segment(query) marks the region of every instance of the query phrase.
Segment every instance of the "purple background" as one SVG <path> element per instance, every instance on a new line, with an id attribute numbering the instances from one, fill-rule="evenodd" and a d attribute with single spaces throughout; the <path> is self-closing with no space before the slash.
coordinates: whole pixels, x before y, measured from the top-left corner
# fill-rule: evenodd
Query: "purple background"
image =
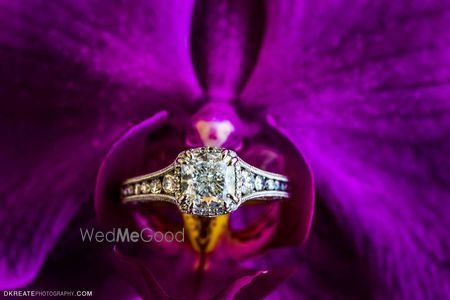
<path id="1" fill-rule="evenodd" d="M 209 122 L 231 121 L 234 130 L 225 144 L 261 166 L 272 154 L 274 169 L 287 172 L 296 183 L 292 203 L 271 210 L 276 228 L 262 245 L 248 247 L 250 255 L 227 263 L 216 261 L 219 272 L 209 275 L 213 282 L 201 288 L 200 297 L 208 298 L 222 291 L 221 298 L 232 294 L 226 286 L 237 287 L 237 297 L 257 298 L 270 293 L 271 299 L 449 299 L 450 295 L 450 5 L 449 1 L 236 1 L 215 0 L 211 1 L 0 1 L 0 177 L 0 289 L 93 289 L 95 298 L 129 298 L 138 295 L 112 261 L 125 260 L 128 265 L 140 265 L 114 255 L 110 245 L 82 244 L 79 235 L 79 228 L 129 219 L 117 205 L 118 182 L 127 174 L 148 171 L 167 163 L 178 150 L 199 143 L 195 125 L 198 120 Z M 148 270 L 153 274 L 139 293 L 163 298 L 160 288 L 172 297 L 190 295 L 189 250 L 182 247 L 165 259 L 158 257 Z M 310 225 L 312 194 L 307 192 L 311 183 L 310 169 L 315 183 L 315 213 L 309 239 L 300 247 Z M 217 248 L 217 255 L 235 255 L 242 248 Z M 177 221 L 173 210 L 163 217 L 167 225 Z M 244 270 L 254 270 L 247 283 L 239 282 Z M 250 217 L 251 213 L 241 212 L 235 223 Z M 125 149 L 137 149 L 131 156 Z M 257 270 L 275 270 L 264 274 Z"/>

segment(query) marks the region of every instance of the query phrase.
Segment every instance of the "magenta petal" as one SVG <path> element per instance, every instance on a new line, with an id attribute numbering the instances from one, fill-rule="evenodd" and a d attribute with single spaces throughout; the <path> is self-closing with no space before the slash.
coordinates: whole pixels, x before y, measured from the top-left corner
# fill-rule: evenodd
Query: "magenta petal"
<path id="1" fill-rule="evenodd" d="M 123 255 L 115 246 L 114 251 L 114 256 L 115 260 L 119 273 L 128 279 L 130 284 L 136 289 L 139 294 L 143 299 L 147 299 L 164 300 L 177 299 L 168 296 L 167 294 L 155 279 L 152 273 L 145 264 L 137 259 Z"/>
<path id="2" fill-rule="evenodd" d="M 153 166 L 154 170 L 164 167 L 164 162 L 155 160 L 148 159 L 151 155 L 147 154 L 148 148 L 148 139 L 151 133 L 167 124 L 168 123 L 167 112 L 163 111 L 133 127 L 115 143 L 106 156 L 98 173 L 95 194 L 95 205 L 98 219 L 101 225 L 106 227 L 127 226 L 133 225 L 133 219 L 129 210 L 120 203 L 120 188 L 121 184 L 125 179 L 150 172 L 148 165 L 150 163 L 157 164 L 157 168 Z"/>
<path id="3" fill-rule="evenodd" d="M 449 20 L 447 4 L 439 0 L 419 1 L 392 4 L 386 0 L 368 4 L 364 1 L 355 1 L 350 7 L 340 2 L 326 1 L 319 4 L 300 1 L 281 0 L 266 2 L 266 27 L 264 39 L 258 62 L 242 96 L 246 105 L 258 105 L 265 106 L 280 113 L 292 108 L 292 112 L 298 112 L 301 123 L 319 121 L 323 118 L 319 110 L 343 109 L 351 104 L 358 105 L 365 99 L 373 103 L 387 103 L 387 93 L 396 94 L 396 99 L 389 99 L 399 104 L 385 109 L 393 111 L 408 95 L 412 102 L 408 102 L 411 107 L 419 106 L 421 97 L 414 97 L 414 90 L 419 89 L 428 93 L 437 88 L 446 88 L 449 75 L 450 58 L 445 40 L 449 35 L 447 28 Z M 432 97 L 443 99 L 445 93 L 440 93 L 440 97 Z M 348 101 L 346 107 L 341 101 Z"/>
<path id="4" fill-rule="evenodd" d="M 94 186 L 95 174 L 104 150 L 102 146 L 97 144 L 96 140 L 99 136 L 90 131 L 76 135 L 55 134 L 53 130 L 42 136 L 42 140 L 35 144 L 30 142 L 44 132 L 36 130 L 30 130 L 37 135 L 26 142 L 10 141 L 14 145 L 18 146 L 12 151 L 2 151 L 1 162 L 2 167 L 0 189 L 2 194 L 0 201 L 2 209 L 0 213 L 0 287 L 4 289 L 15 288 L 26 284 L 31 281 L 39 270 L 48 252 L 52 248 L 61 232 L 77 211 L 79 205 L 88 199 Z M 103 135 L 103 141 L 106 145 L 110 140 L 111 136 Z M 20 132 L 16 127 L 11 133 Z M 28 137 L 25 133 L 19 137 Z M 6 137 L 3 131 L 1 137 Z"/>
<path id="5" fill-rule="evenodd" d="M 1 49 L 0 54 L 0 81 L 4 83 L 0 89 L 0 99 L 2 99 L 2 109 L 0 113 L 0 138 L 8 145 L 0 150 L 0 163 L 2 167 L 0 171 L 0 205 L 3 209 L 0 213 L 0 288 L 15 288 L 27 284 L 35 277 L 48 253 L 55 244 L 60 234 L 82 203 L 88 200 L 94 187 L 96 171 L 106 150 L 124 127 L 124 122 L 116 120 L 109 109 L 88 100 L 94 97 L 105 101 L 105 96 L 112 94 L 103 90 L 102 82 L 89 82 L 90 77 L 70 64 L 61 64 L 55 57 L 54 65 L 27 62 L 21 63 L 21 53 L 5 54 Z M 81 86 L 69 87 L 71 78 L 75 80 L 80 79 Z M 55 74 L 55 70 L 64 70 L 69 78 L 61 78 L 61 74 Z"/>
<path id="6" fill-rule="evenodd" d="M 0 35 L 0 44 L 8 45 L 2 51 L 26 51 L 29 55 L 23 59 L 48 59 L 49 57 L 42 54 L 44 49 L 47 53 L 58 53 L 86 67 L 89 71 L 109 78 L 113 81 L 128 84 L 135 87 L 149 87 L 159 90 L 167 90 L 172 89 L 198 95 L 200 91 L 191 62 L 190 51 L 188 44 L 191 28 L 191 16 L 193 12 L 193 1 L 139 1 L 138 5 L 126 2 L 90 1 L 45 2 L 33 1 L 17 1 L 0 4 L 0 17 L 2 28 Z"/>
<path id="7" fill-rule="evenodd" d="M 290 180 L 290 188 L 291 198 L 267 203 L 256 202 L 243 205 L 230 215 L 231 234 L 229 243 L 225 243 L 228 255 L 238 259 L 260 254 L 266 250 L 275 247 L 298 246 L 302 245 L 308 237 L 314 210 L 314 182 L 310 169 L 302 154 L 275 124 L 269 124 L 262 128 L 261 133 L 245 140 L 245 147 L 238 153 L 244 160 L 253 165 L 266 170 L 287 175 Z"/>
<path id="8" fill-rule="evenodd" d="M 264 30 L 264 11 L 263 2 L 254 0 L 248 1 L 233 0 L 229 1 L 217 0 L 207 1 L 201 0 L 196 3 L 195 12 L 193 16 L 192 47 L 192 56 L 200 82 L 206 91 L 207 96 L 221 100 L 233 100 L 246 81 L 249 74 L 253 68 L 257 58 Z"/>
<path id="9" fill-rule="evenodd" d="M 309 234 L 313 217 L 315 196 L 314 193 L 314 179 L 310 167 L 300 151 L 295 146 L 290 139 L 286 132 L 276 124 L 270 116 L 268 116 L 268 122 L 279 134 L 283 136 L 284 143 L 283 147 L 287 162 L 286 167 L 286 175 L 290 178 L 291 184 L 291 191 L 292 197 L 281 205 L 281 212 L 280 221 L 278 225 L 277 232 L 272 239 L 275 244 L 285 244 L 300 245 L 304 243 Z"/>
<path id="10" fill-rule="evenodd" d="M 242 105 L 248 107 L 267 104 L 266 109 L 307 158 L 314 172 L 319 193 L 323 195 L 325 203 L 336 216 L 338 222 L 349 228 L 358 255 L 369 264 L 369 275 L 376 284 L 373 293 L 380 298 L 449 298 L 448 279 L 448 267 L 450 243 L 448 236 L 450 205 L 450 158 L 450 113 L 449 88 L 450 74 L 450 57 L 448 47 L 450 17 L 447 4 L 441 1 L 377 2 L 357 1 L 351 5 L 330 1 L 314 3 L 279 1 L 269 1 L 267 38 L 254 74 L 242 95 Z"/>
<path id="11" fill-rule="evenodd" d="M 295 273 L 296 269 L 293 267 L 287 267 L 285 268 L 275 269 L 273 270 L 259 271 L 253 274 L 242 277 L 238 279 L 212 299 L 219 300 L 244 299 L 261 299 L 267 296 L 290 277 Z"/>

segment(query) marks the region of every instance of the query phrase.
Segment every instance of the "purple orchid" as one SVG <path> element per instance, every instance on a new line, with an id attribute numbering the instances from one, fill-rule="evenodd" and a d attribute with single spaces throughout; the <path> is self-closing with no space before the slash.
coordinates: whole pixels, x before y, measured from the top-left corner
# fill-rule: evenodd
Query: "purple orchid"
<path id="1" fill-rule="evenodd" d="M 0 51 L 1 147 L 0 289 L 93 289 L 97 298 L 143 298 L 258 299 L 266 296 L 275 299 L 450 299 L 450 203 L 450 99 L 450 54 L 449 45 L 450 3 L 446 1 L 373 2 L 367 1 L 230 1 L 32 1 L 0 1 Z M 120 202 L 120 184 L 124 179 L 164 167 L 183 149 L 204 144 L 217 145 L 236 150 L 244 159 L 261 168 L 286 174 L 293 180 L 292 199 L 286 202 L 259 206 L 244 206 L 231 215 L 229 224 L 209 255 L 206 268 L 198 269 L 200 255 L 193 244 L 161 244 L 135 248 L 81 242 L 78 228 L 87 226 L 176 229 L 187 225 L 173 206 L 124 207 Z M 315 193 L 315 217 L 309 235 Z"/>

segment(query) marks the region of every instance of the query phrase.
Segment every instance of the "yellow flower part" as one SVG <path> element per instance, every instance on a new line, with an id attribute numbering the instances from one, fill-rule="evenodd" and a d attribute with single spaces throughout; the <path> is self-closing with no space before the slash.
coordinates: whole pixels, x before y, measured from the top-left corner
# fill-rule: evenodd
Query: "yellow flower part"
<path id="1" fill-rule="evenodd" d="M 228 229 L 229 215 L 223 215 L 211 218 L 198 216 L 189 214 L 183 214 L 183 218 L 186 231 L 189 239 L 193 248 L 198 252 L 204 254 L 209 253 L 213 251 L 221 237 Z"/>

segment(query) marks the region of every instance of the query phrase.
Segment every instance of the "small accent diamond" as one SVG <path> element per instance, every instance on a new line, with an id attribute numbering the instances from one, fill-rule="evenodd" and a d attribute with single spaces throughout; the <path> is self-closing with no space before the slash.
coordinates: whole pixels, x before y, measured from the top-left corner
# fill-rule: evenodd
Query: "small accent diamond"
<path id="1" fill-rule="evenodd" d="M 190 210 L 192 205 L 192 201 L 186 200 L 188 199 L 184 199 L 182 200 L 181 200 L 179 204 L 181 209 L 184 211 L 188 211 Z"/>
<path id="2" fill-rule="evenodd" d="M 140 184 L 138 183 L 136 185 L 135 183 L 134 191 L 135 196 L 136 195 L 140 194 Z"/>
<path id="3" fill-rule="evenodd" d="M 277 180 L 275 180 L 274 183 L 274 190 L 279 190 L 280 188 L 280 182 Z"/>
<path id="4" fill-rule="evenodd" d="M 254 184 L 256 190 L 259 191 L 263 190 L 264 186 L 264 181 L 263 177 L 258 175 L 259 176 L 256 176 Z"/>
<path id="5" fill-rule="evenodd" d="M 128 185 L 122 190 L 122 194 L 125 198 L 127 196 L 131 196 L 133 193 L 134 189 L 132 185 Z"/>
<path id="6" fill-rule="evenodd" d="M 265 189 L 268 190 L 274 190 L 274 180 L 270 179 L 268 179 L 265 183 Z"/>
<path id="7" fill-rule="evenodd" d="M 254 181 L 253 177 L 248 171 L 244 170 L 241 173 L 241 190 L 243 194 L 247 194 L 251 192 L 253 189 L 253 181 Z"/>
<path id="8" fill-rule="evenodd" d="M 150 186 L 147 182 L 143 182 L 141 185 L 141 192 L 144 194 L 146 194 L 150 192 Z"/>
<path id="9" fill-rule="evenodd" d="M 150 191 L 152 194 L 156 194 L 161 192 L 161 187 L 162 189 L 161 182 L 159 179 L 155 179 L 150 182 Z"/>
<path id="10" fill-rule="evenodd" d="M 175 178 L 173 175 L 168 174 L 164 176 L 162 185 L 165 192 L 170 193 L 174 193 L 176 189 L 176 185 Z"/>

